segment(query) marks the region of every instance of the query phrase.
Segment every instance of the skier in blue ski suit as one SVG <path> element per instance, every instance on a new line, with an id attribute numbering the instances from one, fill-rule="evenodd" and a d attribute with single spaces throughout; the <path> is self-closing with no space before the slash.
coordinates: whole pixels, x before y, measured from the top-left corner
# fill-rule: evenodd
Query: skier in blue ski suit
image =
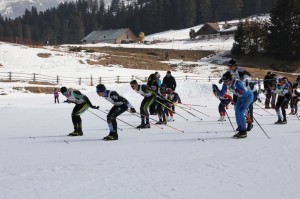
<path id="1" fill-rule="evenodd" d="M 227 71 L 222 77 L 222 81 L 224 82 L 221 90 L 218 89 L 217 85 L 213 84 L 213 92 L 218 96 L 224 96 L 224 95 L 228 88 L 233 94 L 237 95 L 237 99 L 235 107 L 235 111 L 236 121 L 238 126 L 239 132 L 233 137 L 238 138 L 245 138 L 247 137 L 246 126 L 245 114 L 249 107 L 249 106 L 253 101 L 253 93 L 244 86 L 241 80 L 235 79 L 230 71 Z"/>

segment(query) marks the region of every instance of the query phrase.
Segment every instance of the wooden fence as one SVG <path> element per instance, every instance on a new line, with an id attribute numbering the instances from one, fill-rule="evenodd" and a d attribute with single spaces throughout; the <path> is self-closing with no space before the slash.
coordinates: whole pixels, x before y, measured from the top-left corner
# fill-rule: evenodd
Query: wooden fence
<path id="1" fill-rule="evenodd" d="M 128 83 L 133 80 L 135 79 L 139 80 L 143 82 L 147 82 L 148 78 L 149 77 L 133 76 L 135 75 L 128 76 L 124 76 L 116 75 L 118 76 L 100 77 L 92 77 L 94 76 L 86 77 L 70 77 L 55 75 L 57 76 L 50 76 L 41 74 L 33 73 L 28 73 L 6 72 L 0 72 L 0 81 L 5 81 L 9 82 L 18 81 L 29 82 L 40 83 L 63 84 L 70 84 L 87 85 L 92 86 L 99 83 Z M 216 81 L 220 79 L 218 78 L 213 78 L 209 76 L 207 77 L 202 77 L 194 75 L 193 76 L 189 75 L 186 75 L 182 76 L 175 76 L 177 82 L 178 81 L 190 80 L 207 82 Z"/>

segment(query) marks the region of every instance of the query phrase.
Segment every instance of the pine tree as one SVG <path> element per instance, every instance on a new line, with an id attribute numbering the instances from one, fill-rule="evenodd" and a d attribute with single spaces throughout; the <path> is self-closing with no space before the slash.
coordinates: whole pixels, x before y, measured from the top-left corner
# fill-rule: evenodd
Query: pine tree
<path id="1" fill-rule="evenodd" d="M 300 26 L 300 0 L 278 0 L 274 6 L 271 13 L 271 23 L 269 27 L 270 33 L 268 39 L 268 51 L 272 53 L 276 56 L 287 59 L 294 57 L 300 54 L 299 50 L 300 36 L 299 38 Z"/>

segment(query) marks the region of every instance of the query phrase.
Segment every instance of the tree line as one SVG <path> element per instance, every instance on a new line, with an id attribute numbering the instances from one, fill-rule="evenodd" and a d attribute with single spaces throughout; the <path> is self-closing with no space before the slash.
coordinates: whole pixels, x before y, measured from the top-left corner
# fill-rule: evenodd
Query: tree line
<path id="1" fill-rule="evenodd" d="M 56 7 L 47 9 L 46 11 L 40 12 L 34 7 L 26 11 L 22 16 L 15 19 L 4 18 L 0 15 L 0 37 L 9 37 L 40 42 L 40 43 L 48 41 L 52 44 L 75 43 L 79 43 L 82 38 L 94 30 L 98 30 L 124 28 L 130 27 L 136 34 L 143 31 L 146 35 L 172 29 L 181 29 L 208 22 L 226 21 L 227 20 L 243 18 L 253 14 L 262 13 L 269 13 L 275 0 L 224 0 L 220 2 L 219 0 L 139 0 L 132 4 L 128 4 L 128 0 L 112 0 L 111 5 L 107 6 L 103 0 L 79 0 L 75 2 L 68 2 L 62 3 Z"/>
<path id="2" fill-rule="evenodd" d="M 235 33 L 234 37 L 235 41 L 231 50 L 232 54 L 240 54 L 238 55 L 261 53 L 269 54 L 275 56 L 279 58 L 288 59 L 299 59 L 300 53 L 300 0 L 277 0 L 273 6 L 270 13 L 270 21 L 248 21 L 240 23 L 239 24 Z"/>

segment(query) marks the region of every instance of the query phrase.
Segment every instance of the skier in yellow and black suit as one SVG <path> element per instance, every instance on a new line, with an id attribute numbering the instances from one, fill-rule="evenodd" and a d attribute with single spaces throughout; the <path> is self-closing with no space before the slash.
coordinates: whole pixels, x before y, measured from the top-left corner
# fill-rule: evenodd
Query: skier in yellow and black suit
<path id="1" fill-rule="evenodd" d="M 82 126 L 82 121 L 80 115 L 84 112 L 90 107 L 94 109 L 99 109 L 99 106 L 96 106 L 92 105 L 88 97 L 84 95 L 79 91 L 74 89 L 68 89 L 65 87 L 61 87 L 60 91 L 67 99 L 67 100 L 63 102 L 71 103 L 75 103 L 76 104 L 72 112 L 72 120 L 74 127 L 74 131 L 68 135 L 71 136 L 81 136 L 83 135 Z"/>

